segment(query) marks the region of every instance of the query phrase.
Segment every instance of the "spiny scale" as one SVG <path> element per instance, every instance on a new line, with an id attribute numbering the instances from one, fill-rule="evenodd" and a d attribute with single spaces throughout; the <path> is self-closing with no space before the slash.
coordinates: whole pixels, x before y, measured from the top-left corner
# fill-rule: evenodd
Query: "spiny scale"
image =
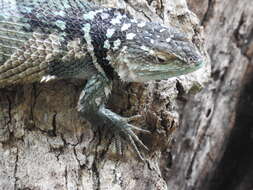
<path id="1" fill-rule="evenodd" d="M 62 10 L 66 10 L 64 6 L 75 6 L 70 4 L 62 3 L 65 1 L 44 1 L 45 6 L 43 10 L 40 6 L 43 2 L 42 0 L 36 1 L 29 1 L 25 0 L 17 1 L 4 0 L 0 2 L 0 7 L 2 8 L 0 16 L 0 86 L 5 86 L 17 83 L 27 83 L 39 81 L 44 77 L 53 73 L 56 74 L 52 69 L 57 69 L 57 73 L 65 72 L 66 75 L 71 74 L 71 71 L 66 71 L 72 69 L 74 73 L 80 70 L 80 68 L 73 68 L 78 65 L 82 68 L 86 67 L 77 62 L 73 66 L 69 64 L 64 64 L 69 58 L 71 64 L 77 57 L 87 56 L 84 44 L 78 44 L 79 47 L 71 47 L 68 43 L 72 44 L 73 40 L 66 42 L 64 37 L 64 33 L 59 33 L 59 31 L 54 29 L 54 26 L 49 27 L 50 23 L 44 23 L 48 20 L 54 20 L 58 24 L 57 15 L 53 15 L 56 9 L 62 6 Z M 81 2 L 74 5 L 77 7 L 83 6 Z M 40 26 L 35 31 L 33 27 L 36 24 Z M 82 48 L 82 56 L 80 54 L 80 48 Z M 85 66 L 90 67 L 89 63 Z M 37 20 L 41 17 L 41 21 Z M 51 77 L 52 79 L 58 77 Z"/>
<path id="2" fill-rule="evenodd" d="M 8 44 L 12 48 L 9 48 L 10 52 L 7 52 L 12 54 L 4 64 L 0 66 L 0 83 L 7 84 L 24 83 L 37 81 L 41 79 L 45 74 L 50 62 L 57 58 L 57 57 L 63 53 L 60 49 L 60 45 L 59 41 L 56 36 L 50 35 L 49 36 L 37 35 L 35 34 L 27 41 L 20 45 L 16 43 L 14 44 Z M 3 41 L 5 40 L 0 35 L 0 40 Z M 12 41 L 8 40 L 9 43 Z M 3 48 L 4 44 L 1 45 Z M 12 51 L 16 51 L 14 53 Z"/>

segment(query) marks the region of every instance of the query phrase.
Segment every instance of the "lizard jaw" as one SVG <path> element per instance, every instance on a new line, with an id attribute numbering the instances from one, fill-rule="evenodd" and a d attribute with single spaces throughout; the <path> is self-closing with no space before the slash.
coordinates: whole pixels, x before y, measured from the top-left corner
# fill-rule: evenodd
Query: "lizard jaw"
<path id="1" fill-rule="evenodd" d="M 143 65 L 135 64 L 129 64 L 125 63 L 119 64 L 116 70 L 121 80 L 131 82 L 145 82 L 157 80 L 165 80 L 169 78 L 178 76 L 190 73 L 191 72 L 195 71 L 202 67 L 204 62 L 201 59 L 200 61 L 194 64 L 188 65 L 182 64 L 184 65 L 177 64 L 179 63 L 173 64 L 162 65 L 156 64 Z"/>
<path id="2" fill-rule="evenodd" d="M 193 66 L 178 68 L 170 68 L 170 66 L 167 70 L 165 69 L 154 71 L 147 72 L 145 71 L 140 71 L 136 73 L 137 77 L 135 78 L 139 81 L 137 82 L 145 82 L 159 80 L 165 80 L 169 78 L 175 77 L 187 74 L 193 72 L 197 70 L 203 66 L 203 62 L 202 62 Z M 133 81 L 136 82 L 138 81 Z"/>

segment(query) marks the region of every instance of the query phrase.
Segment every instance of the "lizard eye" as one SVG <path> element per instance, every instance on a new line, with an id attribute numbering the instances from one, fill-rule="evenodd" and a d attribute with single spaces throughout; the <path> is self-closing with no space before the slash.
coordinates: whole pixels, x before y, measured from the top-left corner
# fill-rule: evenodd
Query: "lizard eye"
<path id="1" fill-rule="evenodd" d="M 166 62 L 166 58 L 162 56 L 158 55 L 160 56 L 157 56 L 157 61 L 160 63 L 165 63 Z"/>
<path id="2" fill-rule="evenodd" d="M 194 58 L 193 57 L 189 57 L 188 60 L 189 64 L 192 64 L 194 62 Z"/>
<path id="3" fill-rule="evenodd" d="M 157 58 L 159 62 L 164 63 L 165 61 L 165 60 L 158 57 L 159 58 Z"/>

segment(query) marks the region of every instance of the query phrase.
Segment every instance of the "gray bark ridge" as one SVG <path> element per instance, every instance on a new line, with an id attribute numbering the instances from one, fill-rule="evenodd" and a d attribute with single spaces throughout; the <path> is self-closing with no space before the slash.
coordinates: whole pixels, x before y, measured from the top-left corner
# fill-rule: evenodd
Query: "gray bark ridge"
<path id="1" fill-rule="evenodd" d="M 241 173 L 239 176 L 234 169 L 226 173 L 222 173 L 218 168 L 225 163 L 221 161 L 226 150 L 231 153 L 231 149 L 227 149 L 233 133 L 241 133 L 240 129 L 249 127 L 242 123 L 236 124 L 238 112 L 239 103 L 241 93 L 244 88 L 245 82 L 250 74 L 252 77 L 252 32 L 253 26 L 252 22 L 253 14 L 253 2 L 250 0 L 241 1 L 231 0 L 227 0 L 220 2 L 214 0 L 208 1 L 196 1 L 188 0 L 189 7 L 198 14 L 204 27 L 207 50 L 210 55 L 212 70 L 210 82 L 202 92 L 198 94 L 187 103 L 182 113 L 182 120 L 181 130 L 177 130 L 176 139 L 181 142 L 176 144 L 173 148 L 174 155 L 176 161 L 173 165 L 167 179 L 168 187 L 171 189 L 187 190 L 192 189 L 198 190 L 217 189 L 247 189 L 245 184 L 244 188 L 235 186 L 235 182 L 233 176 L 244 178 Z M 233 168 L 233 166 L 241 163 L 236 162 L 235 157 L 230 157 L 231 164 L 225 166 Z M 219 186 L 218 183 L 225 183 L 224 186 Z M 250 176 L 245 176 L 245 181 L 249 177 L 253 178 Z M 245 142 L 243 137 L 240 142 Z M 240 149 L 246 148 L 241 145 Z M 227 178 L 227 181 L 220 180 Z"/>

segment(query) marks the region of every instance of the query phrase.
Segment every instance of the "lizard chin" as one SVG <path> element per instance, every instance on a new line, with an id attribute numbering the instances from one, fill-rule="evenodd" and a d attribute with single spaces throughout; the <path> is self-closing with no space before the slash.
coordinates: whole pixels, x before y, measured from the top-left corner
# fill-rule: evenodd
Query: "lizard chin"
<path id="1" fill-rule="evenodd" d="M 193 72 L 197 70 L 203 66 L 203 61 L 194 64 L 188 65 L 187 66 L 184 62 L 183 64 L 185 65 L 173 64 L 158 65 L 154 64 L 152 65 L 148 64 L 148 65 L 130 64 L 122 63 L 124 64 L 119 64 L 118 63 L 119 67 L 115 68 L 121 80 L 131 82 L 145 82 L 159 80 L 165 80 L 169 78 L 178 76 Z"/>

